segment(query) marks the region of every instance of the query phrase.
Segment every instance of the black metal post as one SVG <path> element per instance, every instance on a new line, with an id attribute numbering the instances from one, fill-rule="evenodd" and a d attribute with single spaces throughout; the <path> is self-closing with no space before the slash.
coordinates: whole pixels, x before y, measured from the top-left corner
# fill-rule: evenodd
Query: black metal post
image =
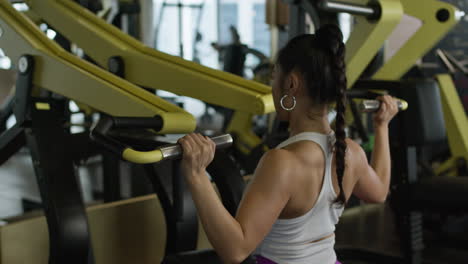
<path id="1" fill-rule="evenodd" d="M 306 33 L 306 29 L 305 16 L 306 14 L 304 10 L 299 3 L 295 3 L 297 4 L 290 4 L 289 7 L 289 39 L 291 39 L 299 35 L 304 34 Z"/>
<path id="2" fill-rule="evenodd" d="M 115 154 L 108 151 L 103 151 L 102 155 L 103 167 L 103 199 L 105 203 L 110 202 L 117 201 L 121 199 L 121 181 L 120 158 L 115 155 Z M 115 56 L 108 59 L 108 67 L 110 72 L 120 77 L 124 77 L 125 73 L 125 64 L 123 58 L 119 56 Z"/>
<path id="3" fill-rule="evenodd" d="M 121 199 L 121 195 L 120 188 L 121 184 L 120 177 L 120 160 L 112 153 L 107 151 L 103 151 L 102 155 L 103 177 L 103 189 L 104 193 L 103 195 L 103 199 L 105 203 L 110 202 L 117 201 Z"/>
<path id="4" fill-rule="evenodd" d="M 413 264 L 421 264 L 423 260 L 423 252 L 424 247 L 423 238 L 423 216 L 421 211 L 415 210 L 412 195 L 412 185 L 417 184 L 418 180 L 417 161 L 417 151 L 416 147 L 409 144 L 406 129 L 408 129 L 405 125 L 404 115 L 399 115 L 393 122 L 391 126 L 391 135 L 392 171 L 392 182 L 394 180 L 395 192 L 392 196 L 393 207 L 395 211 L 401 240 L 401 247 L 404 259 L 404 263 Z"/>
<path id="5" fill-rule="evenodd" d="M 182 17 L 183 13 L 183 6 L 180 0 L 178 2 L 178 23 L 179 45 L 179 49 L 180 57 L 183 58 L 184 56 L 183 35 L 183 27 L 182 23 L 183 23 Z"/>
<path id="6" fill-rule="evenodd" d="M 195 250 L 198 236 L 198 219 L 195 205 L 187 186 L 184 182 L 184 179 L 178 168 L 180 162 L 172 161 L 167 161 L 154 165 L 144 165 L 146 174 L 149 178 L 160 201 L 164 212 L 167 226 L 166 255 L 170 255 L 186 251 Z"/>
<path id="7" fill-rule="evenodd" d="M 69 141 L 70 134 L 66 131 L 65 126 L 67 119 L 67 101 L 63 100 L 41 99 L 34 99 L 31 95 L 33 86 L 34 56 L 24 55 L 18 61 L 19 74 L 17 83 L 13 110 L 18 124 L 1 135 L 2 150 L 8 150 L 6 155 L 1 159 L 5 159 L 12 154 L 27 142 L 32 158 L 48 226 L 49 236 L 49 264 L 56 264 L 68 263 L 73 264 L 93 263 L 86 212 L 81 196 L 81 190 L 79 182 L 75 174 L 70 147 L 66 145 Z"/>
<path id="8" fill-rule="evenodd" d="M 411 185 L 416 183 L 418 179 L 417 174 L 417 170 L 416 147 L 403 147 L 398 150 L 393 148 L 392 152 L 394 157 L 398 157 L 398 162 L 393 167 L 393 175 L 396 177 L 402 177 L 400 184 L 399 182 L 398 201 L 398 207 L 397 215 L 400 225 L 401 245 L 404 256 L 405 263 L 412 264 L 421 264 L 423 260 L 423 256 L 422 252 L 424 248 L 423 237 L 423 228 L 422 224 L 423 218 L 422 212 L 413 209 L 411 195 Z"/>
<path id="9" fill-rule="evenodd" d="M 66 103 L 49 100 L 39 102 L 48 104 L 50 109 L 41 110 L 34 107 L 31 111 L 32 116 L 30 129 L 26 132 L 27 141 L 31 154 L 48 225 L 50 246 L 49 264 L 61 264 L 65 263 L 76 264 L 88 263 L 89 259 L 92 259 L 91 246 L 86 211 L 81 195 L 81 188 L 73 164 L 70 152 L 67 148 L 68 134 L 64 132 L 64 123 L 66 119 L 64 114 Z"/>

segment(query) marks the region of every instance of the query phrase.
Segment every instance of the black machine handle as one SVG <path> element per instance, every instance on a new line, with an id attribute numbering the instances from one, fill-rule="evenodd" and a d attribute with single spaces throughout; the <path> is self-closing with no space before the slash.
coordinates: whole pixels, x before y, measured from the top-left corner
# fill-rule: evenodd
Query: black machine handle
<path id="1" fill-rule="evenodd" d="M 150 117 L 114 117 L 106 115 L 102 115 L 95 127 L 91 130 L 90 137 L 93 140 L 112 152 L 120 156 L 128 146 L 120 142 L 109 136 L 109 132 L 113 129 L 137 128 L 148 129 L 152 129 L 156 131 L 160 131 L 163 126 L 163 120 L 160 116 Z"/>

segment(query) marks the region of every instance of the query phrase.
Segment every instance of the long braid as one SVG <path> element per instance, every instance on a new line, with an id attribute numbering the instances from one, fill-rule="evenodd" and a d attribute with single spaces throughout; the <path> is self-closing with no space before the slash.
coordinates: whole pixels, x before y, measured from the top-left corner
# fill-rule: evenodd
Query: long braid
<path id="1" fill-rule="evenodd" d="M 345 46 L 342 40 L 343 39 L 342 34 L 338 27 L 334 25 L 326 25 L 317 32 L 318 39 L 323 40 L 323 43 L 330 52 L 332 56 L 331 61 L 331 72 L 336 81 L 334 86 L 335 90 L 336 109 L 335 134 L 336 138 L 335 147 L 336 170 L 340 192 L 335 202 L 345 206 L 346 203 L 346 197 L 343 188 L 343 181 L 346 164 L 345 159 L 347 146 L 346 141 L 345 125 L 346 97 L 345 93 L 347 86 L 345 59 Z"/>
<path id="2" fill-rule="evenodd" d="M 346 73 L 345 69 L 344 56 L 344 47 L 343 42 L 339 45 L 343 47 L 338 50 L 342 50 L 342 52 L 336 54 L 337 56 L 335 57 L 334 74 L 336 74 L 338 82 L 336 86 L 337 91 L 336 98 L 336 110 L 337 114 L 335 124 L 335 130 L 336 138 L 335 149 L 336 157 L 335 155 L 337 177 L 340 190 L 339 196 L 335 202 L 345 205 L 346 203 L 346 197 L 343 188 L 343 182 L 345 167 L 346 167 L 345 160 L 347 145 L 345 139 L 346 139 L 345 126 L 346 97 L 345 92 L 347 85 Z"/>

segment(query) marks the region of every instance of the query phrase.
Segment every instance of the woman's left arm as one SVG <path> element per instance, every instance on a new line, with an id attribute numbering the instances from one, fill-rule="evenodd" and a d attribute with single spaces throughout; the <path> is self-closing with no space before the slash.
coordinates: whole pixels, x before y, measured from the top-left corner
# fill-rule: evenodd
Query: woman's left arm
<path id="1" fill-rule="evenodd" d="M 215 145 L 209 138 L 196 134 L 191 134 L 179 140 L 184 152 L 181 167 L 191 191 L 202 223 L 209 240 L 218 254 L 225 263 L 239 263 L 249 256 L 270 230 L 290 198 L 290 178 L 287 177 L 291 168 L 290 164 L 291 154 L 285 150 L 272 150 L 265 154 L 258 166 L 251 184 L 249 185 L 239 206 L 236 217 L 232 217 L 222 204 L 205 172 L 208 165 L 214 157 Z"/>

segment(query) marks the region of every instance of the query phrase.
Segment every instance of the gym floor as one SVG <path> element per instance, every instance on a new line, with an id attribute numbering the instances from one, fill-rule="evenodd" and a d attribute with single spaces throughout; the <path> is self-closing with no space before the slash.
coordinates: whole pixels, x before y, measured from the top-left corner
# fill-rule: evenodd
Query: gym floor
<path id="1" fill-rule="evenodd" d="M 394 222 L 394 213 L 388 204 L 373 204 L 347 209 L 340 220 L 336 232 L 336 244 L 337 248 L 355 248 L 355 247 L 377 253 L 393 256 L 401 256 L 400 243 L 398 232 Z M 453 219 L 447 224 L 443 225 L 439 222 L 440 225 L 436 228 L 428 223 L 424 235 L 425 242 L 424 259 L 426 264 L 468 263 L 468 231 L 465 226 L 468 226 L 468 218 L 460 216 L 458 219 Z M 436 229 L 444 229 L 447 225 L 451 225 L 458 233 L 449 237 L 443 237 L 432 230 Z M 347 262 L 345 263 L 358 264 L 363 262 Z M 436 237 L 438 242 L 433 242 Z"/>

